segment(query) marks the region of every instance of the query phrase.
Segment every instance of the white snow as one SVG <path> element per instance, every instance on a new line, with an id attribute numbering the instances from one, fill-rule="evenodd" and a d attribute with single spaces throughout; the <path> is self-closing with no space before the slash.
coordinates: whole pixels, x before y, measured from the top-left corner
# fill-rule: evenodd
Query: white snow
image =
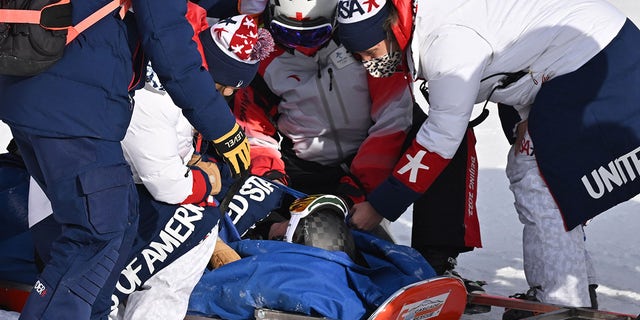
<path id="1" fill-rule="evenodd" d="M 20 314 L 16 312 L 0 310 L 0 320 L 17 320 Z"/>
<path id="2" fill-rule="evenodd" d="M 461 255 L 458 260 L 458 272 L 468 278 L 488 281 L 486 289 L 489 294 L 508 295 L 526 291 L 527 287 L 522 268 L 522 245 L 521 240 L 522 226 L 513 207 L 513 196 L 509 190 L 504 170 L 508 145 L 499 125 L 495 105 L 490 104 L 491 116 L 476 129 L 479 164 L 478 211 L 484 247 Z M 599 279 L 598 297 L 601 309 L 632 314 L 640 314 L 640 251 L 636 248 L 640 243 L 640 197 L 637 197 L 598 216 L 585 228 L 587 236 L 587 244 L 593 259 Z M 407 211 L 398 221 L 391 224 L 391 229 L 396 240 L 402 244 L 410 244 L 411 211 Z M 621 9 L 640 26 L 640 0 L 609 0 Z M 465 315 L 462 319 L 500 319 L 503 309 L 494 307 L 491 313 L 469 316 Z M 11 137 L 10 132 L 6 125 L 0 122 L 0 153 Z M 0 310 L 0 320 L 17 320 L 17 314 Z"/>

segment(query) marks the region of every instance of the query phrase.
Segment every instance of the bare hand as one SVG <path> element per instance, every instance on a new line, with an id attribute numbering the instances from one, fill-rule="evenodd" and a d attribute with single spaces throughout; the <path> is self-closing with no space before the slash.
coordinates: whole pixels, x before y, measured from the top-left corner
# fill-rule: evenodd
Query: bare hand
<path id="1" fill-rule="evenodd" d="M 272 224 L 269 231 L 268 238 L 269 239 L 271 240 L 284 238 L 289 222 L 287 219 L 286 221 L 278 222 Z"/>
<path id="2" fill-rule="evenodd" d="M 369 202 L 365 201 L 360 203 L 354 204 L 351 210 L 350 214 L 351 218 L 348 222 L 350 226 L 358 230 L 370 231 L 381 223 L 383 217 L 373 208 Z"/>
<path id="3" fill-rule="evenodd" d="M 518 124 L 516 128 L 516 139 L 514 144 L 515 146 L 514 151 L 516 155 L 517 155 L 522 145 L 524 138 L 524 137 L 528 130 L 528 121 L 526 120 Z"/>

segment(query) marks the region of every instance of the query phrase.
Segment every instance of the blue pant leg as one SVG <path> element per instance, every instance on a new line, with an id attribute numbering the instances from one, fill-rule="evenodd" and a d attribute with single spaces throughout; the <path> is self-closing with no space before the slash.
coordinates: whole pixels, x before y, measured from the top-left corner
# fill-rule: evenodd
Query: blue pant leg
<path id="1" fill-rule="evenodd" d="M 53 215 L 50 215 L 45 218 L 34 225 L 29 229 L 34 245 L 35 251 L 39 260 L 36 260 L 38 264 L 38 268 L 41 270 L 44 264 L 48 263 L 50 259 L 51 245 L 61 234 L 61 225 L 55 221 Z"/>
<path id="2" fill-rule="evenodd" d="M 95 301 L 102 301 L 102 296 L 110 296 L 115 284 L 116 275 L 120 273 L 129 254 L 133 234 L 137 226 L 137 195 L 129 167 L 124 159 L 119 142 L 85 138 L 56 138 L 37 136 L 12 127 L 12 132 L 22 152 L 29 171 L 40 184 L 51 201 L 55 219 L 62 227 L 61 235 L 51 244 L 50 259 L 35 284 L 20 319 L 90 319 L 92 314 L 96 315 L 107 314 L 109 310 L 92 311 Z M 106 304 L 100 304 L 105 309 Z"/>
<path id="3" fill-rule="evenodd" d="M 123 269 L 124 269 L 129 262 L 130 255 L 133 253 L 130 249 L 132 248 L 132 244 L 136 238 L 138 225 L 138 216 L 136 216 L 135 223 L 130 224 L 126 231 L 124 240 L 119 251 L 120 254 L 116 263 L 117 268 L 114 269 L 120 271 L 116 272 L 112 272 L 106 282 L 106 284 L 98 294 L 92 310 L 91 319 L 107 320 L 112 306 L 112 295 L 115 289 L 115 287 Z M 128 254 L 122 254 L 126 252 Z"/>

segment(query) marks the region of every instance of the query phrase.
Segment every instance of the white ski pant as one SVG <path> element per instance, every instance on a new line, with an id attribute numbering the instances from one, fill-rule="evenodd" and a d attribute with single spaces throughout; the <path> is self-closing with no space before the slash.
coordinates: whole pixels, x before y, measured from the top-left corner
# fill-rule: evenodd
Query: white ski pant
<path id="1" fill-rule="evenodd" d="M 156 273 L 150 278 L 137 290 L 130 294 L 125 304 L 121 304 L 116 310 L 112 311 L 109 317 L 110 320 L 140 320 L 151 319 L 174 320 L 183 320 L 186 315 L 189 300 L 192 290 L 200 279 L 213 253 L 218 235 L 218 226 L 216 225 L 209 236 L 200 243 L 166 267 Z"/>
<path id="2" fill-rule="evenodd" d="M 522 130 L 518 140 L 512 147 L 509 153 L 506 171 L 515 200 L 515 206 L 520 221 L 524 224 L 523 233 L 523 262 L 526 279 L 530 287 L 540 286 L 541 290 L 537 290 L 536 297 L 543 302 L 579 307 L 590 307 L 588 288 L 589 283 L 595 283 L 595 276 L 590 257 L 585 246 L 585 236 L 582 225 L 566 232 L 560 212 L 550 192 L 540 174 L 535 157 L 533 144 L 527 131 Z"/>

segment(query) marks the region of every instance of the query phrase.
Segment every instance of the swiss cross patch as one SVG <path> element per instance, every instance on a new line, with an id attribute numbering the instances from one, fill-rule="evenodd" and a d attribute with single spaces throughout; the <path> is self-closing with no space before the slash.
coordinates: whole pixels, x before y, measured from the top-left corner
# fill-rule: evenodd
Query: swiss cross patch
<path id="1" fill-rule="evenodd" d="M 393 175 L 409 188 L 416 192 L 421 193 L 425 192 L 441 172 L 451 159 L 445 159 L 435 153 L 429 151 L 420 145 L 414 140 L 411 146 L 402 156 L 395 167 Z"/>
<path id="2" fill-rule="evenodd" d="M 417 181 L 418 174 L 420 170 L 429 170 L 429 166 L 422 163 L 424 156 L 428 153 L 424 150 L 418 150 L 415 155 L 407 154 L 404 155 L 406 162 L 397 172 L 400 176 L 401 175 L 408 173 L 408 181 L 411 183 L 416 183 Z"/>

